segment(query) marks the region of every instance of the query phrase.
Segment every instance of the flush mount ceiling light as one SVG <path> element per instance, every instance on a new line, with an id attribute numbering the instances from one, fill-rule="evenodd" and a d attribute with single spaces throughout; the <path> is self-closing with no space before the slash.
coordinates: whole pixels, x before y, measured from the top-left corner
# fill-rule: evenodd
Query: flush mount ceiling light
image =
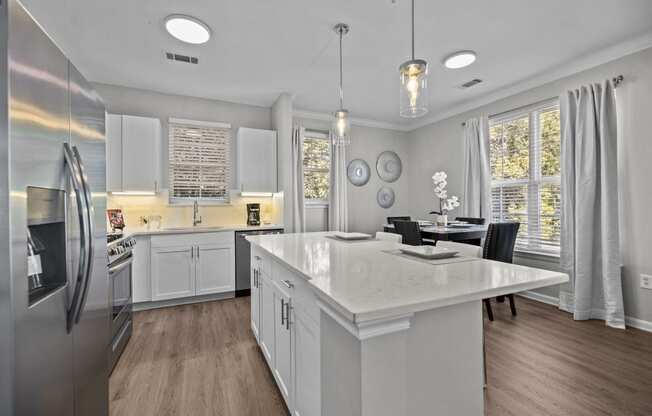
<path id="1" fill-rule="evenodd" d="M 428 71 L 428 65 L 426 61 L 421 59 L 415 59 L 414 36 L 414 0 L 411 1 L 411 38 L 412 42 L 411 59 L 401 64 L 399 68 L 400 80 L 400 117 L 415 118 L 425 115 L 428 111 L 427 77 Z"/>
<path id="2" fill-rule="evenodd" d="M 339 36 L 339 61 L 340 79 L 339 90 L 340 108 L 334 114 L 332 125 L 332 136 L 333 145 L 338 146 L 345 146 L 350 144 L 350 123 L 349 112 L 343 106 L 343 85 L 342 81 L 343 77 L 342 41 L 344 35 L 348 33 L 350 28 L 347 24 L 339 23 L 333 29 Z"/>
<path id="3" fill-rule="evenodd" d="M 169 34 L 175 38 L 181 41 L 192 44 L 202 44 L 206 42 L 210 39 L 211 33 L 210 27 L 198 19 L 190 16 L 176 14 L 166 17 L 165 22 L 165 27 Z"/>
<path id="4" fill-rule="evenodd" d="M 477 57 L 476 53 L 473 51 L 467 50 L 465 51 L 459 51 L 452 54 L 446 57 L 443 61 L 446 68 L 453 69 L 458 69 L 466 67 L 474 63 Z"/>

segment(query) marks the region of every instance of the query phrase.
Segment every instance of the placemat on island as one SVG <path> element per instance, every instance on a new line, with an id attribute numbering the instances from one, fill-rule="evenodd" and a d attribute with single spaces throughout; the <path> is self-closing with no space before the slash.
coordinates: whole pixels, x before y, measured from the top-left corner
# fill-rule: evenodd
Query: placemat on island
<path id="1" fill-rule="evenodd" d="M 460 255 L 452 257 L 441 259 L 428 259 L 404 253 L 397 249 L 391 250 L 380 250 L 383 252 L 389 254 L 394 255 L 408 259 L 417 261 L 433 265 L 439 265 L 457 263 L 475 261 L 483 260 L 481 258 L 465 256 Z"/>
<path id="2" fill-rule="evenodd" d="M 327 235 L 323 237 L 340 242 L 347 243 L 359 243 L 375 241 L 381 241 L 378 239 L 373 237 L 362 239 L 349 239 L 349 240 L 338 238 L 332 235 Z"/>

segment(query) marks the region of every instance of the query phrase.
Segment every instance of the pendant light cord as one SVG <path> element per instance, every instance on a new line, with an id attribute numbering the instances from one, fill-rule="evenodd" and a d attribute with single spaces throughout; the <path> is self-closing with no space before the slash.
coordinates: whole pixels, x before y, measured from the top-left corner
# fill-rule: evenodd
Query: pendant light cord
<path id="1" fill-rule="evenodd" d="M 339 29 L 339 52 L 340 74 L 340 86 L 339 90 L 340 96 L 340 109 L 343 109 L 343 68 L 342 47 L 343 29 L 341 26 Z"/>
<path id="2" fill-rule="evenodd" d="M 412 50 L 411 48 L 412 56 L 412 60 L 415 60 L 415 37 L 414 32 L 415 34 L 414 27 L 414 0 L 412 0 L 411 3 L 411 31 L 412 39 L 411 37 L 412 43 Z"/>

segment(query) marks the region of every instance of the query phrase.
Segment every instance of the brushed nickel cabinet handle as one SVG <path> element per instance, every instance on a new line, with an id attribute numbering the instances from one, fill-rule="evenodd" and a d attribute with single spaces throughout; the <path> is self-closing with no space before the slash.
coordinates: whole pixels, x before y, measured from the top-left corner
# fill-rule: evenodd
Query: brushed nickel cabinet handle
<path id="1" fill-rule="evenodd" d="M 294 286 L 294 284 L 288 280 L 282 280 L 282 282 L 285 286 L 289 288 L 293 288 Z"/>
<path id="2" fill-rule="evenodd" d="M 284 310 L 285 312 L 285 303 L 284 299 L 281 298 L 281 325 L 284 325 L 285 323 L 285 315 Z"/>

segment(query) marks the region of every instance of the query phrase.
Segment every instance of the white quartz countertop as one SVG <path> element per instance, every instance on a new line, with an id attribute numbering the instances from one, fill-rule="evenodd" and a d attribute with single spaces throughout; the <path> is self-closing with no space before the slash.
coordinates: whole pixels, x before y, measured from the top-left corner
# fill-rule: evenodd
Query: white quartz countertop
<path id="1" fill-rule="evenodd" d="M 402 245 L 390 241 L 374 240 L 354 242 L 338 241 L 326 237 L 330 233 L 304 233 L 296 234 L 248 236 L 248 240 L 272 255 L 278 261 L 308 280 L 320 299 L 328 304 L 352 322 L 361 323 L 472 301 L 568 282 L 567 274 L 481 259 L 472 261 L 434 265 L 384 252 L 397 249 Z"/>
<path id="2" fill-rule="evenodd" d="M 248 231 L 270 230 L 283 229 L 283 225 L 275 224 L 265 224 L 258 226 L 251 226 L 234 224 L 236 225 L 213 226 L 207 225 L 200 225 L 195 227 L 191 226 L 183 227 L 162 227 L 159 229 L 135 228 L 127 228 L 122 232 L 126 236 L 151 235 L 181 234 L 196 233 L 221 232 Z"/>

